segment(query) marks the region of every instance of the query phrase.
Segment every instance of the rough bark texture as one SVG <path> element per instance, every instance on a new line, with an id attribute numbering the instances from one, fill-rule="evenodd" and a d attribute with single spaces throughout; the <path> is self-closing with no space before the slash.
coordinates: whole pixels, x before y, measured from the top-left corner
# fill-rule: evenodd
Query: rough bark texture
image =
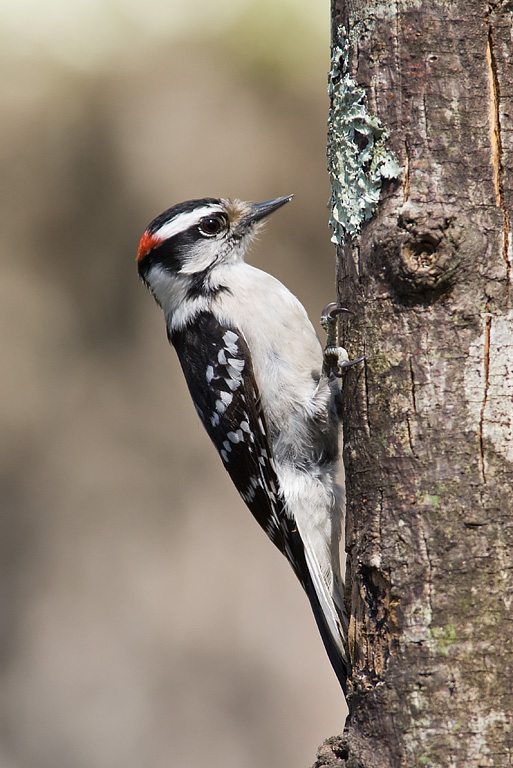
<path id="1" fill-rule="evenodd" d="M 333 49 L 346 52 L 331 69 L 332 129 L 342 88 L 364 88 L 366 111 L 390 132 L 386 144 L 402 169 L 397 179 L 382 180 L 379 209 L 352 232 L 346 221 L 337 226 L 340 301 L 355 313 L 343 333 L 351 356 L 366 355 L 365 365 L 350 370 L 345 379 L 344 454 L 347 479 L 348 600 L 351 614 L 349 645 L 353 668 L 347 728 L 342 738 L 325 743 L 316 765 L 366 768 L 507 766 L 513 764 L 513 317 L 512 299 L 513 155 L 513 3 L 476 0 L 398 0 L 392 3 L 373 0 L 335 0 L 333 11 Z M 329 159 L 335 196 L 347 193 L 347 178 L 342 186 L 333 156 Z M 354 121 L 354 143 L 361 152 L 368 138 Z M 355 200 L 367 191 L 361 185 L 353 190 Z M 331 134 L 332 151 L 340 137 Z"/>

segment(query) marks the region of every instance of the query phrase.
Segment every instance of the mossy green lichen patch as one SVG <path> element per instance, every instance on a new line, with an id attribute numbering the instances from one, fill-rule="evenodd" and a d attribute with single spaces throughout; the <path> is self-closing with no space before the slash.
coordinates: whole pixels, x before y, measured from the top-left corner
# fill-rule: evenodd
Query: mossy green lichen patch
<path id="1" fill-rule="evenodd" d="M 434 646 L 441 655 L 448 655 L 450 648 L 457 643 L 459 639 L 457 631 L 452 623 L 449 623 L 443 627 L 431 627 L 430 632 L 434 642 Z"/>
<path id="2" fill-rule="evenodd" d="M 385 144 L 389 134 L 378 118 L 367 113 L 365 92 L 350 75 L 348 62 L 350 43 L 342 30 L 338 39 L 345 41 L 333 49 L 328 85 L 330 108 L 327 153 L 332 192 L 330 200 L 331 217 L 330 222 L 333 232 L 332 240 L 338 243 L 348 236 L 352 239 L 359 234 L 362 224 L 371 218 L 378 204 L 383 179 L 397 178 L 401 170 L 392 153 L 386 149 Z"/>

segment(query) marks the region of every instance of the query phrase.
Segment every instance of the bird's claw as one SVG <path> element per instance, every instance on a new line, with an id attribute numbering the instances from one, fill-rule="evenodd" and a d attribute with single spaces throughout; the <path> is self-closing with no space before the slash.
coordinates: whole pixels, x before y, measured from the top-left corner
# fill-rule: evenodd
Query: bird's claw
<path id="1" fill-rule="evenodd" d="M 322 311 L 321 316 L 322 318 L 326 318 L 327 316 L 334 317 L 339 314 L 344 312 L 351 313 L 353 311 L 348 309 L 340 306 L 335 302 L 331 302 L 326 305 Z"/>
<path id="2" fill-rule="evenodd" d="M 348 360 L 338 364 L 338 368 L 340 369 L 340 372 L 334 371 L 334 375 L 339 378 L 342 378 L 346 369 L 355 365 L 365 360 L 365 355 L 353 360 Z"/>
<path id="3" fill-rule="evenodd" d="M 352 313 L 352 311 L 346 308 L 341 307 L 335 302 L 331 302 L 325 306 L 321 313 L 321 323 L 327 323 L 335 320 L 338 315 L 344 313 Z"/>
<path id="4" fill-rule="evenodd" d="M 351 310 L 341 307 L 335 302 L 331 302 L 325 306 L 321 313 L 320 323 L 327 335 L 326 347 L 336 346 L 337 326 L 337 316 L 343 313 L 352 313 Z"/>
<path id="5" fill-rule="evenodd" d="M 343 313 L 348 313 L 353 314 L 351 310 L 341 307 L 335 302 L 331 302 L 322 310 L 321 317 L 321 324 L 327 335 L 326 346 L 324 350 L 324 362 L 325 370 L 327 374 L 333 373 L 336 377 L 341 378 L 346 369 L 364 360 L 364 356 L 354 360 L 349 360 L 347 351 L 338 343 L 337 322 L 337 316 Z"/>
<path id="6" fill-rule="evenodd" d="M 338 378 L 342 378 L 347 369 L 361 362 L 365 359 L 365 355 L 353 360 L 349 360 L 347 351 L 344 347 L 338 346 L 327 346 L 324 350 L 324 362 L 328 373 L 332 373 Z"/>

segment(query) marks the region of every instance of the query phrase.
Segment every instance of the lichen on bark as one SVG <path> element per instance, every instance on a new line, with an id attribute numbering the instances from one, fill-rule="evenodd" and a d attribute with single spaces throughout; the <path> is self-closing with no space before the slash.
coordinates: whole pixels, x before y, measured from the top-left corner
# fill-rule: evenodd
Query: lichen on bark
<path id="1" fill-rule="evenodd" d="M 337 36 L 340 43 L 333 45 L 331 67 L 328 77 L 328 92 L 330 99 L 330 111 L 327 149 L 328 167 L 332 188 L 330 203 L 331 214 L 330 222 L 333 232 L 333 241 L 340 244 L 345 236 L 354 237 L 358 235 L 364 222 L 371 218 L 378 204 L 383 179 L 397 178 L 401 170 L 392 153 L 385 147 L 389 133 L 377 117 L 369 114 L 367 110 L 365 90 L 358 85 L 349 72 L 350 42 L 342 27 Z"/>

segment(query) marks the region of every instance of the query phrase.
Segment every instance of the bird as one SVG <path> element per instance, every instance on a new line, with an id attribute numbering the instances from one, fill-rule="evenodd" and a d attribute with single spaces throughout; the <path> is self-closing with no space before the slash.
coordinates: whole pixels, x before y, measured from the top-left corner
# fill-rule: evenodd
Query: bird
<path id="1" fill-rule="evenodd" d="M 285 555 L 309 599 L 320 634 L 338 681 L 346 695 L 349 664 L 346 646 L 348 626 L 339 551 L 342 521 L 342 493 L 336 479 L 339 456 L 340 379 L 344 368 L 362 360 L 349 361 L 346 350 L 336 344 L 336 317 L 344 309 L 331 302 L 322 313 L 321 323 L 329 335 L 325 351 L 302 304 L 278 279 L 245 262 L 246 251 L 267 217 L 292 199 L 293 194 L 257 203 L 208 196 L 175 204 L 151 221 L 140 239 L 137 255 L 138 274 L 163 311 L 169 342 L 175 348 L 195 409 L 243 501 L 274 544 Z"/>

